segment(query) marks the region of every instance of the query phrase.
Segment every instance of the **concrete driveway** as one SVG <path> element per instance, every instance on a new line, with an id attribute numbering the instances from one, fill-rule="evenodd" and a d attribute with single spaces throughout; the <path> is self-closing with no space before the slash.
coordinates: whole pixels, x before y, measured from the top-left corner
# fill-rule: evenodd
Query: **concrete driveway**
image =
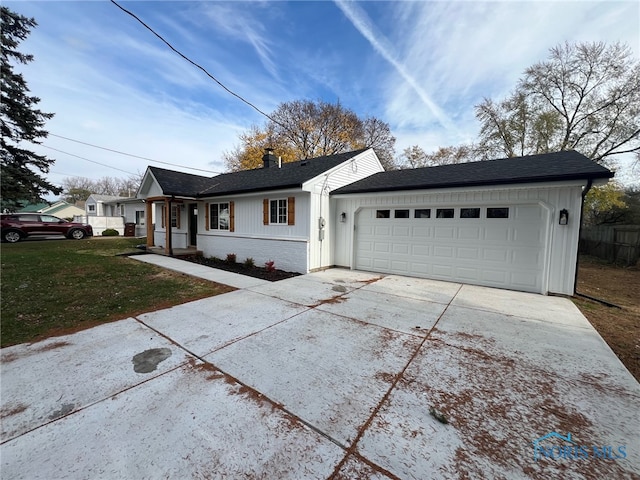
<path id="1" fill-rule="evenodd" d="M 2 350 L 1 414 L 2 418 L 1 473 L 4 478 L 217 478 L 311 479 L 548 478 L 637 478 L 640 471 L 640 387 L 574 305 L 567 299 L 419 279 L 334 269 L 273 283 L 250 281 L 248 286 L 234 292 L 108 324 L 71 335 Z"/>

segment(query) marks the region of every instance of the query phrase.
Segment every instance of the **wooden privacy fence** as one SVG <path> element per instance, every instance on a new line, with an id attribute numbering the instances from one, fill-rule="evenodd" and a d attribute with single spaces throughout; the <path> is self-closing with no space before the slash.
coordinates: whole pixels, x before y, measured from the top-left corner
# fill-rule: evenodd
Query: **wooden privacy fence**
<path id="1" fill-rule="evenodd" d="M 580 241 L 580 253 L 592 255 L 606 260 L 613 263 L 625 266 L 633 266 L 637 264 L 640 258 L 640 225 L 600 225 L 582 229 Z"/>

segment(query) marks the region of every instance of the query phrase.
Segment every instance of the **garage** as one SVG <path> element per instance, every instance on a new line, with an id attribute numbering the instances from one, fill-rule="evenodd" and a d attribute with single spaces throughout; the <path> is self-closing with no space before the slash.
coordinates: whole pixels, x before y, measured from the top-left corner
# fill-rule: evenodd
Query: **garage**
<path id="1" fill-rule="evenodd" d="M 538 204 L 525 205 L 493 206 L 437 206 L 423 205 L 407 207 L 384 206 L 360 209 L 355 220 L 355 268 L 361 270 L 431 278 L 441 280 L 516 289 L 524 291 L 543 292 L 547 244 L 548 211 Z"/>
<path id="2" fill-rule="evenodd" d="M 574 150 L 529 156 L 411 169 L 380 172 L 330 192 L 336 221 L 332 231 L 334 265 L 360 270 L 410 276 L 538 293 L 574 294 L 583 198 L 592 187 L 604 184 L 613 176 L 612 172 Z"/>

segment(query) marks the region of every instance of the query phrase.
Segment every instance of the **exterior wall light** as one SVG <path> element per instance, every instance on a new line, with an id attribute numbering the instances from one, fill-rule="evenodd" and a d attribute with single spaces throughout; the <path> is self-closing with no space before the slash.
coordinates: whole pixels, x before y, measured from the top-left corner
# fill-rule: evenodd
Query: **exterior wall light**
<path id="1" fill-rule="evenodd" d="M 566 209 L 562 209 L 559 214 L 559 225 L 568 225 L 569 213 Z"/>
<path id="2" fill-rule="evenodd" d="M 346 221 L 346 213 L 344 212 L 342 212 L 340 216 L 340 221 L 341 223 L 345 223 Z"/>

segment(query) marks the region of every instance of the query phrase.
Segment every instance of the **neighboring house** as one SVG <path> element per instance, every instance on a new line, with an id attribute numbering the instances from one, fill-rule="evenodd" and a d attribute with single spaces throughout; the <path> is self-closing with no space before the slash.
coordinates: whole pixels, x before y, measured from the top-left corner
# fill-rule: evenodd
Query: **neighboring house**
<path id="1" fill-rule="evenodd" d="M 82 215 L 84 212 L 81 208 L 64 201 L 58 201 L 51 205 L 43 204 L 27 205 L 18 211 L 22 212 L 39 213 L 53 215 L 65 219 L 73 218 L 78 215 Z"/>
<path id="2" fill-rule="evenodd" d="M 91 194 L 87 199 L 85 203 L 85 211 L 87 216 L 102 216 L 107 217 L 124 216 L 124 209 L 117 206 L 117 201 L 125 200 L 129 197 L 124 197 L 108 195 Z"/>
<path id="3" fill-rule="evenodd" d="M 144 236 L 146 233 L 145 205 L 144 200 L 134 197 L 126 197 L 92 194 L 88 198 L 85 204 L 85 209 L 86 221 L 92 225 L 95 235 L 100 235 L 105 229 L 110 228 L 117 230 L 122 235 L 125 231 L 125 224 L 130 223 L 135 225 L 135 236 Z"/>
<path id="4" fill-rule="evenodd" d="M 83 209 L 76 206 L 68 203 L 64 201 L 59 201 L 44 209 L 40 210 L 40 213 L 44 213 L 56 216 L 61 218 L 68 219 L 73 218 L 77 215 L 81 215 L 83 213 Z"/>
<path id="5" fill-rule="evenodd" d="M 583 197 L 591 186 L 604 183 L 614 174 L 575 151 L 471 163 L 384 172 L 373 150 L 369 149 L 278 166 L 270 151 L 263 158 L 264 168 L 225 174 L 210 178 L 148 167 L 137 197 L 147 200 L 147 217 L 155 210 L 161 221 L 154 226 L 147 224 L 147 245 L 160 245 L 168 251 L 193 245 L 206 256 L 224 257 L 235 252 L 239 262 L 250 256 L 258 265 L 273 259 L 277 268 L 304 273 L 332 266 L 543 293 L 573 294 Z"/>
<path id="6" fill-rule="evenodd" d="M 21 207 L 17 209 L 17 212 L 22 213 L 37 213 L 41 210 L 50 206 L 48 203 L 44 203 L 30 204 L 26 202 L 23 203 L 21 202 L 22 203 Z"/>

